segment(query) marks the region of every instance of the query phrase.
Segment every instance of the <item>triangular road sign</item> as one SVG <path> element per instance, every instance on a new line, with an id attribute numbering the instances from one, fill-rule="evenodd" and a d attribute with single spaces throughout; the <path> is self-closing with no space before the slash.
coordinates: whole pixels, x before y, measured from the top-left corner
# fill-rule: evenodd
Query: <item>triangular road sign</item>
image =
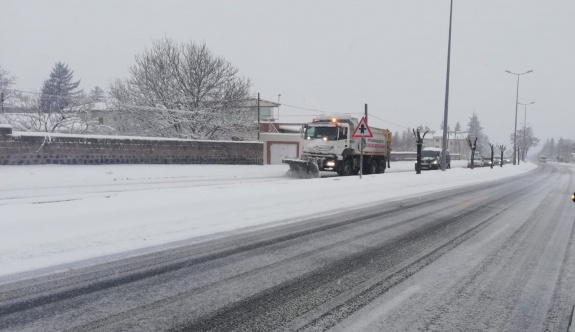
<path id="1" fill-rule="evenodd" d="M 363 116 L 354 131 L 352 135 L 353 138 L 371 138 L 374 136 L 373 135 L 364 117 Z"/>

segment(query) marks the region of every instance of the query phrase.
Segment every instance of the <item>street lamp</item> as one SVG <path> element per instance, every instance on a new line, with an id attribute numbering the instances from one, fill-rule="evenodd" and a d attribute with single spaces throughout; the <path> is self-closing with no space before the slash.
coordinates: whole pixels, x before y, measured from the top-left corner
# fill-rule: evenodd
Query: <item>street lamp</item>
<path id="1" fill-rule="evenodd" d="M 526 122 L 527 124 L 526 117 L 526 111 L 527 105 L 531 105 L 535 103 L 536 102 L 533 102 L 525 104 L 523 103 L 517 103 L 524 106 L 524 123 L 523 142 L 523 154 L 522 158 L 525 163 L 526 151 Z"/>
<path id="2" fill-rule="evenodd" d="M 516 142 L 517 122 L 517 113 L 518 101 L 519 81 L 519 77 L 522 75 L 527 74 L 533 72 L 533 70 L 530 70 L 526 72 L 522 73 L 514 73 L 508 70 L 504 71 L 506 72 L 517 76 L 517 85 L 516 100 L 515 121 L 514 137 L 513 148 L 514 152 L 513 159 L 513 165 L 517 165 L 517 149 Z"/>

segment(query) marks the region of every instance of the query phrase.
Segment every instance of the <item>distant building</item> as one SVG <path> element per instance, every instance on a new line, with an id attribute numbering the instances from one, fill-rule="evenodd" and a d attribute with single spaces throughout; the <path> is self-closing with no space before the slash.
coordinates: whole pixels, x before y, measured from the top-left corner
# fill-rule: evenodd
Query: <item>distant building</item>
<path id="1" fill-rule="evenodd" d="M 280 104 L 262 99 L 259 100 L 259 116 L 258 123 L 259 131 L 257 135 L 264 144 L 264 164 L 282 164 L 281 160 L 288 158 L 298 158 L 301 154 L 301 128 L 304 123 L 280 123 L 276 122 L 278 118 Z M 254 114 L 258 114 L 258 98 L 251 98 L 246 102 L 245 106 L 253 110 Z M 252 139 L 259 139 L 255 137 Z"/>
<path id="2" fill-rule="evenodd" d="M 272 122 L 278 120 L 276 115 L 279 108 L 281 104 L 261 99 L 259 101 L 259 122 Z M 254 114 L 258 114 L 258 98 L 250 98 L 245 101 L 244 107 L 253 110 Z"/>
<path id="3" fill-rule="evenodd" d="M 451 158 L 455 160 L 460 159 L 469 159 L 471 155 L 471 150 L 467 141 L 468 132 L 464 131 L 448 131 L 447 140 L 448 141 L 447 148 L 451 155 Z M 425 137 L 423 143 L 423 148 L 429 147 L 438 148 L 443 148 L 443 130 L 438 130 L 436 131 L 430 131 Z"/>
<path id="4" fill-rule="evenodd" d="M 86 104 L 72 107 L 68 110 L 75 112 L 81 119 L 81 120 L 86 122 L 91 120 L 96 121 L 99 125 L 103 125 L 111 127 L 114 127 L 115 124 L 113 111 L 107 102 L 92 102 Z"/>
<path id="5" fill-rule="evenodd" d="M 242 107 L 244 110 L 248 112 L 250 119 L 253 119 L 254 127 L 248 131 L 236 132 L 230 133 L 230 137 L 234 140 L 258 140 L 258 133 L 267 132 L 277 132 L 272 124 L 277 120 L 276 114 L 279 112 L 277 110 L 281 104 L 261 99 L 259 101 L 259 113 L 258 110 L 258 98 L 249 98 L 244 103 Z M 258 117 L 258 112 L 259 114 L 259 120 Z"/>

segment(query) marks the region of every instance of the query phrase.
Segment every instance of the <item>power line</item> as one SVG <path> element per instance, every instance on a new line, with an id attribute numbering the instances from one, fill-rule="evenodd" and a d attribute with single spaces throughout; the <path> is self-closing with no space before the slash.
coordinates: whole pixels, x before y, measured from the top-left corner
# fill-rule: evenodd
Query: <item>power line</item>
<path id="1" fill-rule="evenodd" d="M 281 106 L 284 106 L 293 108 L 298 109 L 311 111 L 316 112 L 325 113 L 325 111 L 314 109 L 308 108 L 297 106 L 295 106 L 287 104 L 281 104 Z"/>
<path id="2" fill-rule="evenodd" d="M 281 104 L 281 106 L 285 106 L 297 109 L 305 110 L 327 114 L 333 115 L 346 114 L 364 114 L 362 113 L 357 113 L 341 112 L 337 112 L 329 111 L 329 112 L 324 110 L 314 109 L 298 106 L 291 105 L 287 104 Z M 310 114 L 305 114 L 305 116 L 308 116 Z"/>
<path id="3" fill-rule="evenodd" d="M 411 128 L 400 125 L 394 123 L 380 118 L 372 114 L 369 115 L 369 116 L 377 119 L 379 120 L 393 125 L 396 126 L 406 129 L 410 129 Z"/>
<path id="4" fill-rule="evenodd" d="M 281 105 L 289 107 L 303 110 L 307 110 L 315 112 L 326 113 L 335 115 L 342 114 L 359 115 L 363 115 L 364 113 L 355 112 L 357 113 L 342 112 L 328 112 L 316 109 L 307 108 L 303 107 L 285 104 Z M 383 119 L 372 114 L 370 114 L 370 117 L 372 117 L 389 124 L 406 129 L 409 129 L 409 127 L 403 126 Z M 285 114 L 282 116 L 297 116 L 295 115 L 285 115 Z M 296 115 L 299 116 L 306 116 L 304 115 Z"/>
<path id="5" fill-rule="evenodd" d="M 15 89 L 5 89 L 5 91 L 30 94 L 38 96 L 43 96 L 60 98 L 77 99 L 88 99 L 90 98 L 89 94 L 85 95 L 77 96 L 73 95 L 79 92 L 71 92 L 71 95 L 65 96 L 61 95 L 45 94 L 47 93 L 37 92 L 27 91 Z M 105 97 L 105 99 L 110 100 L 108 99 L 112 99 L 108 97 Z"/>
<path id="6" fill-rule="evenodd" d="M 327 114 L 339 115 L 343 114 L 356 115 L 363 115 L 363 113 L 357 112 L 330 112 L 323 110 L 304 107 L 286 104 L 280 104 L 283 106 L 303 110 L 320 113 Z M 171 111 L 179 113 L 189 112 L 185 110 L 176 109 L 172 109 L 153 107 L 146 106 L 128 105 L 121 103 L 115 103 L 118 105 L 129 108 L 134 108 L 142 110 L 151 111 L 157 110 L 158 111 Z M 64 96 L 45 94 L 38 92 L 27 91 L 15 89 L 5 89 L 5 91 L 10 91 L 15 92 L 26 93 L 36 95 L 41 95 L 53 97 L 65 98 L 86 99 L 90 98 L 87 96 Z M 375 118 L 386 123 L 405 129 L 410 129 L 408 127 L 391 122 L 383 119 L 370 113 L 370 117 Z M 284 114 L 283 117 L 309 116 L 309 114 Z M 114 99 L 110 97 L 105 97 L 103 101 L 112 103 Z"/>

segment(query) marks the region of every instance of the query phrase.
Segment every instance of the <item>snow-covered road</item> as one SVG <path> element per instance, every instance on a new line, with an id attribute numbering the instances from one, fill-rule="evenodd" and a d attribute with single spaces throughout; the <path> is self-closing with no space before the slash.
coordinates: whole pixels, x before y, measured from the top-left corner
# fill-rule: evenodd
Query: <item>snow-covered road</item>
<path id="1" fill-rule="evenodd" d="M 516 190 L 503 190 L 501 185 L 460 204 L 477 205 L 482 201 L 484 226 L 481 230 L 423 270 L 358 311 L 334 330 L 341 331 L 566 331 L 575 299 L 575 205 L 570 202 L 570 196 L 575 190 L 574 166 L 544 166 L 544 168 L 534 175 L 529 186 L 526 181 L 514 184 Z"/>
<path id="2" fill-rule="evenodd" d="M 223 232 L 237 232 L 302 218 L 319 213 L 332 213 L 375 203 L 383 200 L 425 194 L 438 190 L 505 178 L 534 169 L 536 165 L 526 164 L 512 167 L 475 169 L 455 168 L 447 172 L 429 171 L 417 176 L 413 170 L 413 162 L 396 162 L 385 174 L 343 178 L 339 177 L 315 179 L 305 181 L 286 177 L 287 165 L 263 166 L 191 165 L 110 165 L 88 166 L 45 165 L 33 166 L 0 166 L 0 263 L 0 283 L 5 275 L 43 268 L 59 269 L 58 265 L 113 254 L 122 254 L 132 250 L 150 248 L 192 238 L 203 241 L 205 236 L 224 236 Z M 464 166 L 466 161 L 456 161 L 453 166 Z"/>
<path id="3" fill-rule="evenodd" d="M 425 331 L 494 330 L 519 331 L 566 330 L 575 295 L 574 288 L 575 244 L 573 230 L 575 206 L 569 201 L 574 185 L 573 166 L 550 163 L 533 171 L 533 164 L 499 169 L 455 169 L 448 172 L 427 172 L 418 177 L 410 172 L 363 177 L 291 180 L 200 187 L 210 196 L 244 187 L 244 197 L 237 198 L 244 206 L 235 205 L 237 214 L 257 218 L 258 214 L 244 212 L 253 198 L 266 198 L 280 209 L 283 202 L 290 207 L 303 206 L 302 211 L 289 211 L 258 226 L 242 223 L 233 230 L 180 242 L 145 254 L 84 267 L 77 267 L 43 277 L 0 285 L 0 328 L 36 330 L 111 330 L 136 329 L 141 330 L 224 331 L 284 330 L 321 331 L 330 329 L 342 331 Z M 338 200 L 340 189 L 379 193 L 378 188 L 398 191 L 393 195 L 368 196 L 360 200 Z M 222 206 L 222 217 L 211 215 L 215 222 L 239 220 Z M 309 199 L 322 203 L 321 209 L 300 198 L 303 191 Z M 21 202 L 4 206 L 30 206 L 70 203 L 28 204 Z M 249 195 L 255 188 L 265 191 L 266 197 Z M 337 206 L 321 198 L 337 201 Z M 291 195 L 300 199 L 296 206 Z"/>

